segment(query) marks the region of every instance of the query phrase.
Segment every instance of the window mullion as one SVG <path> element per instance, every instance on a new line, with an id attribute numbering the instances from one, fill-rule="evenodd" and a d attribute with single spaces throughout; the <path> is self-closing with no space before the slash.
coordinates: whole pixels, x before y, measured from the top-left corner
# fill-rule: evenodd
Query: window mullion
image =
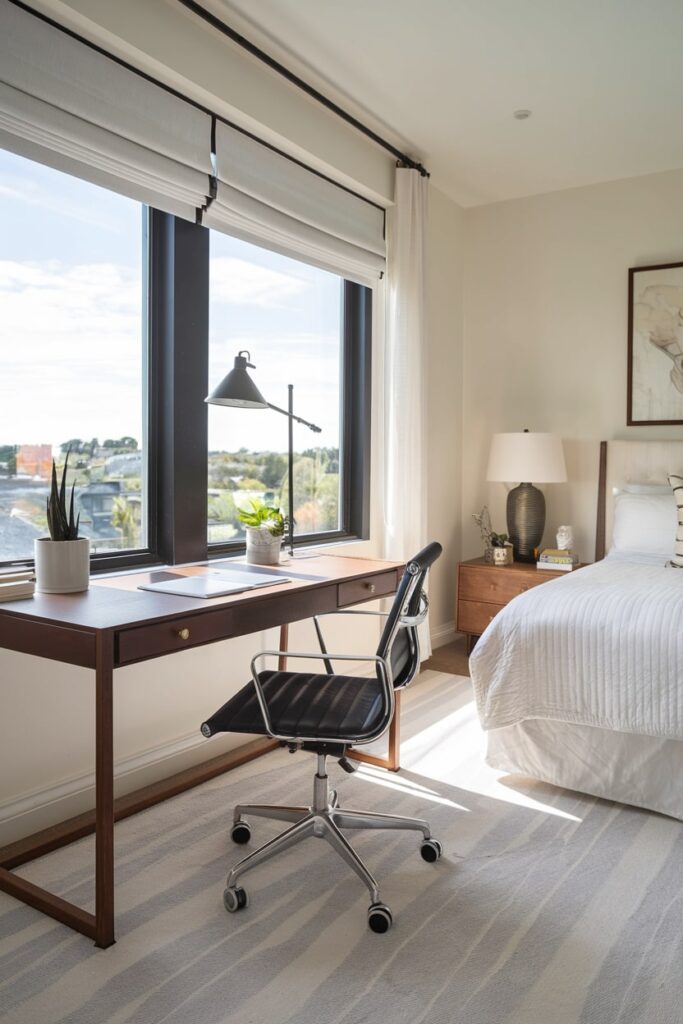
<path id="1" fill-rule="evenodd" d="M 209 236 L 208 229 L 153 210 L 152 217 L 152 349 L 153 459 L 156 466 L 156 526 L 160 558 L 169 565 L 206 559 L 207 470 L 206 455 L 208 440 L 206 407 L 204 401 L 208 388 Z"/>

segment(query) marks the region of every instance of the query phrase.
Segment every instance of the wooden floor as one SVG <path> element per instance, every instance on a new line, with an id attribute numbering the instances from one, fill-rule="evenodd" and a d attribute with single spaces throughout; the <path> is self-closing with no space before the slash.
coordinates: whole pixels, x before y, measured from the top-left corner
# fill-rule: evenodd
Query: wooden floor
<path id="1" fill-rule="evenodd" d="M 465 636 L 459 636 L 456 640 L 447 645 L 437 648 L 429 659 L 421 664 L 422 670 L 430 669 L 436 671 L 445 672 L 461 676 L 469 676 L 468 656 L 466 652 L 466 640 Z"/>

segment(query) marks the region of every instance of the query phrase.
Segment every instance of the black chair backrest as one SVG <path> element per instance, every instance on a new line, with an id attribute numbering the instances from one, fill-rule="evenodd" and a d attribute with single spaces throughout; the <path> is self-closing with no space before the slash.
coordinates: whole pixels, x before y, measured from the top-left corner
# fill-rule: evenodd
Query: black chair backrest
<path id="1" fill-rule="evenodd" d="M 377 656 L 388 659 L 392 669 L 393 684 L 395 689 L 401 689 L 410 683 L 419 669 L 420 657 L 418 634 L 418 625 L 426 616 L 426 594 L 423 601 L 423 588 L 426 576 L 430 567 L 442 553 L 442 546 L 437 542 L 431 542 L 408 561 L 380 639 Z"/>

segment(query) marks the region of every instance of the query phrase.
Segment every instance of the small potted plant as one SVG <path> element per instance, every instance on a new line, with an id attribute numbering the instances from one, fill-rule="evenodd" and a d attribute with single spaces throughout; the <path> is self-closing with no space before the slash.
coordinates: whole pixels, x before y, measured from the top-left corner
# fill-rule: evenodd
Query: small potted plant
<path id="1" fill-rule="evenodd" d="M 274 565 L 279 563 L 282 540 L 288 525 L 287 519 L 278 507 L 264 504 L 260 499 L 251 499 L 249 509 L 238 509 L 238 519 L 246 526 L 246 561 L 253 564 Z"/>
<path id="2" fill-rule="evenodd" d="M 75 484 L 72 485 L 68 512 L 67 507 L 66 482 L 69 452 L 67 451 L 60 486 L 57 482 L 56 466 L 53 459 L 51 490 L 47 500 L 47 521 L 50 537 L 34 540 L 34 553 L 37 590 L 44 593 L 60 594 L 87 591 L 89 584 L 89 567 L 90 543 L 88 538 L 79 537 L 80 512 L 74 521 L 74 494 Z"/>
<path id="3" fill-rule="evenodd" d="M 493 561 L 495 565 L 511 565 L 513 561 L 513 547 L 510 542 L 507 534 L 500 534 L 493 532 L 488 536 L 493 550 Z"/>

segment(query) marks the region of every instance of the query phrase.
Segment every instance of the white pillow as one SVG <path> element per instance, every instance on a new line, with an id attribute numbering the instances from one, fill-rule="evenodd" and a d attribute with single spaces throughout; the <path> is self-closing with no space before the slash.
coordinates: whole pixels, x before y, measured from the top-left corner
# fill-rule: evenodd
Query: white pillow
<path id="1" fill-rule="evenodd" d="M 665 484 L 639 483 L 625 483 L 613 489 L 613 493 L 615 496 L 622 493 L 639 494 L 668 494 L 670 489 L 669 485 Z"/>
<path id="2" fill-rule="evenodd" d="M 669 477 L 669 482 L 673 491 L 674 498 L 677 509 L 677 527 L 675 547 L 675 552 L 671 560 L 671 564 L 676 567 L 683 568 L 683 476 L 671 474 Z"/>
<path id="3" fill-rule="evenodd" d="M 614 503 L 614 514 L 611 552 L 654 554 L 666 559 L 670 559 L 674 550 L 677 525 L 677 509 L 673 494 L 670 490 L 668 494 L 650 493 L 622 493 L 615 496 Z"/>

